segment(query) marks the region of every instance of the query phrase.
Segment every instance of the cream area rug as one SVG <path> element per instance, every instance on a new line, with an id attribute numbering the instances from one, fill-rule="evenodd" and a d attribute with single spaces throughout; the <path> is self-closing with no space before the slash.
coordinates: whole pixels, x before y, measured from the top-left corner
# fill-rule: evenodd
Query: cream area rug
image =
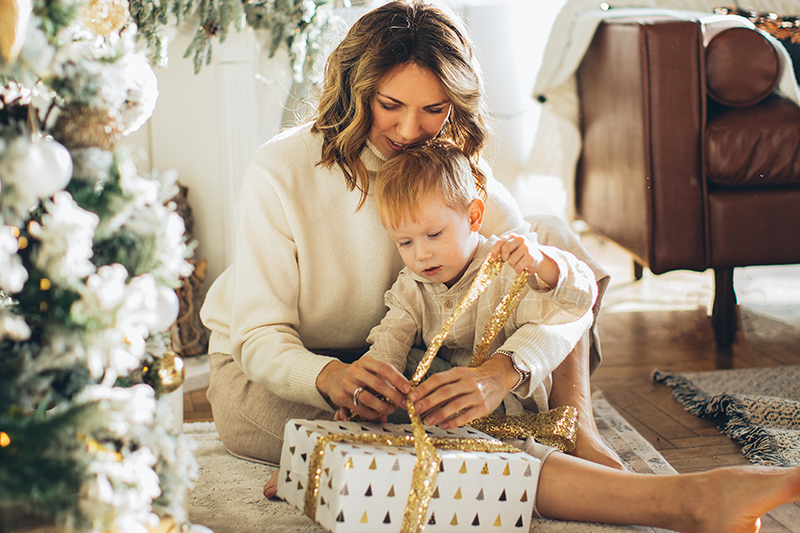
<path id="1" fill-rule="evenodd" d="M 192 437 L 196 443 L 195 456 L 199 464 L 199 477 L 189 495 L 189 519 L 192 523 L 205 525 L 217 533 L 290 533 L 323 533 L 327 530 L 315 523 L 294 507 L 282 501 L 265 499 L 262 493 L 263 486 L 275 467 L 244 461 L 227 453 L 220 440 L 213 422 L 184 423 L 184 432 Z M 651 445 L 640 435 L 600 396 L 596 395 L 593 404 L 596 422 L 603 438 L 616 450 L 630 471 L 657 475 L 676 472 Z M 664 530 L 642 527 L 625 527 L 550 520 L 533 519 L 531 529 L 538 533 L 663 532 Z"/>
<path id="2" fill-rule="evenodd" d="M 722 431 L 743 446 L 742 453 L 753 463 L 774 466 L 800 466 L 800 364 L 773 367 L 709 371 L 678 374 L 671 374 L 658 371 L 654 372 L 654 379 L 673 388 L 673 394 L 691 414 L 713 420 Z"/>

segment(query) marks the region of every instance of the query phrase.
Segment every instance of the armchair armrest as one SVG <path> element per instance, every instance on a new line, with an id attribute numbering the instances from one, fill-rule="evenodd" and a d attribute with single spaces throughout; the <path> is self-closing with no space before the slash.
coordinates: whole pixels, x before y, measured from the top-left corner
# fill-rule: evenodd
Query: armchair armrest
<path id="1" fill-rule="evenodd" d="M 576 211 L 589 225 L 630 251 L 639 262 L 657 273 L 678 269 L 704 270 L 707 266 L 705 209 L 706 193 L 701 154 L 705 117 L 706 93 L 704 76 L 703 39 L 699 22 L 660 16 L 608 19 L 600 24 L 577 73 L 583 146 L 576 175 Z"/>

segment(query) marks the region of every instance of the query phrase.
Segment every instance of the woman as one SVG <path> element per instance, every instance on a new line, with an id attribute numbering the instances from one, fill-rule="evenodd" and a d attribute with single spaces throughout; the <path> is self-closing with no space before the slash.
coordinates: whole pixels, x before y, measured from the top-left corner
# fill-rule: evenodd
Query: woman
<path id="1" fill-rule="evenodd" d="M 290 418 L 330 418 L 337 407 L 346 407 L 369 419 L 382 419 L 392 408 L 367 390 L 379 392 L 402 406 L 407 380 L 369 358 L 358 359 L 368 348 L 365 338 L 384 315 L 383 296 L 403 266 L 395 246 L 385 234 L 369 194 L 370 181 L 381 164 L 407 146 L 439 135 L 452 139 L 475 165 L 477 184 L 488 193 L 484 235 L 530 231 L 511 197 L 482 164 L 481 155 L 487 139 L 482 81 L 466 33 L 455 18 L 430 6 L 394 2 L 365 14 L 330 56 L 315 122 L 280 134 L 257 152 L 246 174 L 237 208 L 236 262 L 211 287 L 201 315 L 211 332 L 212 369 L 208 395 L 222 440 L 233 455 L 252 460 L 279 462 L 284 422 Z M 602 442 L 593 423 L 589 386 L 589 336 L 585 337 L 554 375 L 552 405 L 575 405 L 581 412 L 577 456 L 619 467 L 617 457 Z M 565 226 L 548 217 L 541 228 L 560 240 L 577 242 Z M 354 390 L 365 390 L 356 406 Z"/>
<path id="2" fill-rule="evenodd" d="M 361 355 L 367 350 L 366 337 L 384 315 L 383 296 L 402 267 L 402 260 L 383 229 L 369 193 L 370 181 L 383 162 L 408 146 L 438 135 L 452 139 L 476 166 L 476 183 L 488 193 L 483 234 L 526 233 L 528 228 L 508 194 L 479 163 L 486 140 L 481 81 L 466 34 L 457 21 L 439 9 L 417 3 L 391 2 L 361 17 L 329 59 L 316 122 L 284 132 L 258 150 L 247 171 L 237 207 L 236 261 L 211 287 L 201 316 L 212 332 L 209 397 L 220 436 L 230 453 L 249 460 L 279 462 L 284 424 L 289 418 L 329 419 L 343 406 L 369 419 L 384 420 L 393 407 L 377 395 L 402 406 L 411 386 L 391 365 Z M 800 470 L 735 469 L 688 476 L 640 476 L 554 452 L 542 464 L 537 505 L 543 515 L 558 518 L 652 525 L 688 531 L 752 531 L 758 515 L 777 505 L 800 498 Z M 551 407 L 570 403 L 581 412 L 577 456 L 618 467 L 615 454 L 603 446 L 592 421 L 588 379 L 590 340 L 587 335 L 554 374 Z M 447 410 L 447 399 L 422 393 L 415 403 L 420 411 Z M 458 380 L 459 394 L 488 394 L 469 379 Z M 570 238 L 565 228 L 541 227 L 560 241 Z M 501 374 L 515 372 L 510 365 L 493 367 Z M 495 376 L 494 383 L 508 383 L 514 376 Z M 444 371 L 426 382 L 450 380 Z M 275 479 L 265 486 L 265 494 L 274 495 Z M 488 400 L 474 415 L 488 414 Z"/>

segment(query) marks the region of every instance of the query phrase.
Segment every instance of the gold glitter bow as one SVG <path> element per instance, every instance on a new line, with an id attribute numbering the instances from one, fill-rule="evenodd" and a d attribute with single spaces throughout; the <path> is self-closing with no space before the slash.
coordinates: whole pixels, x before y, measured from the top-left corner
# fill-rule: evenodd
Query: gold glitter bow
<path id="1" fill-rule="evenodd" d="M 407 400 L 407 407 L 414 435 L 392 436 L 372 434 L 331 434 L 319 438 L 309 463 L 308 484 L 304 497 L 304 513 L 315 520 L 321 472 L 326 447 L 333 442 L 343 442 L 397 446 L 414 446 L 416 457 L 411 486 L 401 529 L 405 533 L 422 531 L 428 506 L 434 490 L 440 459 L 435 448 L 471 451 L 518 452 L 522 450 L 496 440 L 459 438 L 432 438 L 428 436 L 412 402 Z M 497 412 L 468 424 L 496 438 L 511 438 L 524 439 L 532 435 L 540 442 L 568 451 L 574 450 L 577 419 L 577 409 L 567 406 L 543 413 L 512 416 Z M 439 334 L 434 338 L 411 380 L 412 391 L 416 388 L 430 368 L 434 358 L 455 321 L 485 290 L 504 265 L 504 261 L 490 257 L 483 264 L 470 287 Z M 489 346 L 504 325 L 515 308 L 528 278 L 528 272 L 524 271 L 517 275 L 508 293 L 496 308 L 473 355 L 469 367 L 476 367 L 485 361 Z"/>

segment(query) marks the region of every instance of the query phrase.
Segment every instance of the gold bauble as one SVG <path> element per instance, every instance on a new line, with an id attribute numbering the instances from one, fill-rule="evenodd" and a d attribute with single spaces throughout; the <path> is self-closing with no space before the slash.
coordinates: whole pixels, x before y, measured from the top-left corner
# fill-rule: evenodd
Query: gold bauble
<path id="1" fill-rule="evenodd" d="M 0 58 L 6 63 L 13 63 L 17 59 L 26 37 L 27 29 L 32 9 L 32 0 L 0 0 Z"/>
<path id="2" fill-rule="evenodd" d="M 150 385 L 159 395 L 170 393 L 178 389 L 183 383 L 185 376 L 185 368 L 182 358 L 173 352 L 167 351 L 159 358 L 155 360 L 144 369 L 143 378 L 144 382 Z"/>
<path id="3" fill-rule="evenodd" d="M 96 33 L 100 35 L 107 36 L 112 33 L 116 33 L 123 28 L 129 16 L 128 5 L 128 0 L 90 0 L 81 8 L 81 18 L 86 25 Z"/>
<path id="4" fill-rule="evenodd" d="M 122 140 L 122 126 L 118 111 L 77 104 L 71 104 L 60 111 L 51 133 L 57 140 L 70 149 L 94 147 L 110 151 Z"/>

